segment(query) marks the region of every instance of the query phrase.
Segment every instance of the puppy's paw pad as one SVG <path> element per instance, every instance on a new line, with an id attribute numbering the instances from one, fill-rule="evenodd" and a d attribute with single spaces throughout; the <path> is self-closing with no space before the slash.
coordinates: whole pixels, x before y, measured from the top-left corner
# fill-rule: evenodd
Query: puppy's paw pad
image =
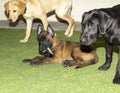
<path id="1" fill-rule="evenodd" d="M 30 65 L 33 66 L 38 65 L 36 62 L 30 62 Z"/>
<path id="2" fill-rule="evenodd" d="M 24 63 L 31 62 L 31 59 L 23 59 L 22 62 Z"/>
<path id="3" fill-rule="evenodd" d="M 68 67 L 69 65 L 69 60 L 66 60 L 62 61 L 64 67 Z"/>

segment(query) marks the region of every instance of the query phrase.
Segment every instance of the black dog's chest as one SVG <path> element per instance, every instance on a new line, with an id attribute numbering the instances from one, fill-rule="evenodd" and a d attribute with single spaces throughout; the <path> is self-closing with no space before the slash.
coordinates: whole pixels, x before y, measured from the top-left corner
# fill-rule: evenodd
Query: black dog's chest
<path id="1" fill-rule="evenodd" d="M 104 37 L 106 41 L 112 44 L 119 45 L 120 45 L 120 34 L 118 33 L 114 33 L 111 32 L 107 33 Z"/>

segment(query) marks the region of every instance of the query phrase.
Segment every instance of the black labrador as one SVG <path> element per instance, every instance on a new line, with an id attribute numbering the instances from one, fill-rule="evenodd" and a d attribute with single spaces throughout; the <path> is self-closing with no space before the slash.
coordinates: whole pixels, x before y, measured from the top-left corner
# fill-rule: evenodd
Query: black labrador
<path id="1" fill-rule="evenodd" d="M 104 8 L 91 10 L 87 12 L 84 13 L 82 19 L 82 24 L 81 22 L 82 28 L 82 33 L 80 39 L 81 44 L 86 45 L 90 45 L 95 42 L 98 36 L 100 35 L 105 39 L 106 45 L 106 59 L 105 63 L 101 66 L 100 65 L 99 70 L 106 70 L 111 66 L 113 51 L 113 45 L 117 45 L 119 49 L 119 54 L 118 63 L 116 69 L 116 73 L 114 78 L 113 81 L 114 84 L 120 84 L 120 5 L 117 5 L 111 8 Z"/>

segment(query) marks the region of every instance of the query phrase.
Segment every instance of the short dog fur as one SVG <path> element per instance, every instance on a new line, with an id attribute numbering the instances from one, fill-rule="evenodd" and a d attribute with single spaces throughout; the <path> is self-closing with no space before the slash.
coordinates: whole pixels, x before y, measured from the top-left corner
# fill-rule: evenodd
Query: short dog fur
<path id="1" fill-rule="evenodd" d="M 9 19 L 11 22 L 15 22 L 21 14 L 25 18 L 27 26 L 25 38 L 19 42 L 27 42 L 30 36 L 32 25 L 33 19 L 35 19 L 36 18 L 41 20 L 43 24 L 45 30 L 47 30 L 48 23 L 47 20 L 47 14 L 50 12 L 55 11 L 56 15 L 60 18 L 68 22 L 69 25 L 64 35 L 68 36 L 68 37 L 72 36 L 74 28 L 74 19 L 69 16 L 71 15 L 69 15 L 71 11 L 72 5 L 72 1 L 70 0 L 46 0 L 48 1 L 44 0 L 13 0 L 6 2 L 4 6 Z"/>
<path id="2" fill-rule="evenodd" d="M 119 48 L 120 44 L 120 5 L 117 5 L 111 8 L 104 8 L 91 10 L 83 14 L 82 21 L 82 32 L 83 30 L 81 37 L 81 44 L 86 45 L 90 45 L 94 42 L 95 42 L 97 38 L 99 35 L 103 37 L 105 39 L 106 43 L 106 59 L 105 63 L 101 66 L 100 65 L 99 70 L 106 70 L 111 66 L 113 51 L 113 45 L 117 45 L 119 49 L 119 53 L 118 62 L 116 69 L 116 73 L 114 79 L 113 78 L 113 83 L 118 84 L 120 84 L 120 46 Z"/>
<path id="3" fill-rule="evenodd" d="M 55 34 L 54 31 L 50 25 L 48 25 L 47 30 L 47 31 L 42 30 L 44 29 L 42 25 L 39 25 L 37 31 L 37 38 L 39 46 L 39 53 L 42 55 L 31 59 L 24 59 L 23 62 L 30 62 L 30 64 L 41 64 L 56 63 L 63 62 L 63 63 L 65 67 L 68 66 L 76 66 L 76 68 L 78 68 L 93 64 L 97 63 L 98 59 L 98 57 L 96 53 L 91 47 L 87 46 L 81 46 L 79 42 L 75 42 L 65 41 L 59 39 L 53 34 Z M 49 51 L 48 49 L 49 47 Z"/>

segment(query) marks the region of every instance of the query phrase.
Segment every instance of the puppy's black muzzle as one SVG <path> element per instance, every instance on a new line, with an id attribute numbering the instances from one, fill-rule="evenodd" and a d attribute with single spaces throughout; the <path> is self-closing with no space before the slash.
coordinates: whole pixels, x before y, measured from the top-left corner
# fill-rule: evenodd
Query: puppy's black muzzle
<path id="1" fill-rule="evenodd" d="M 41 54 L 45 56 L 46 57 L 53 57 L 53 54 L 50 53 L 47 49 L 48 48 L 41 50 L 40 48 L 39 53 L 40 54 Z"/>
<path id="2" fill-rule="evenodd" d="M 43 52 L 40 51 L 38 52 L 46 57 L 53 57 L 53 54 L 49 53 L 49 51 L 44 52 L 42 51 Z"/>

